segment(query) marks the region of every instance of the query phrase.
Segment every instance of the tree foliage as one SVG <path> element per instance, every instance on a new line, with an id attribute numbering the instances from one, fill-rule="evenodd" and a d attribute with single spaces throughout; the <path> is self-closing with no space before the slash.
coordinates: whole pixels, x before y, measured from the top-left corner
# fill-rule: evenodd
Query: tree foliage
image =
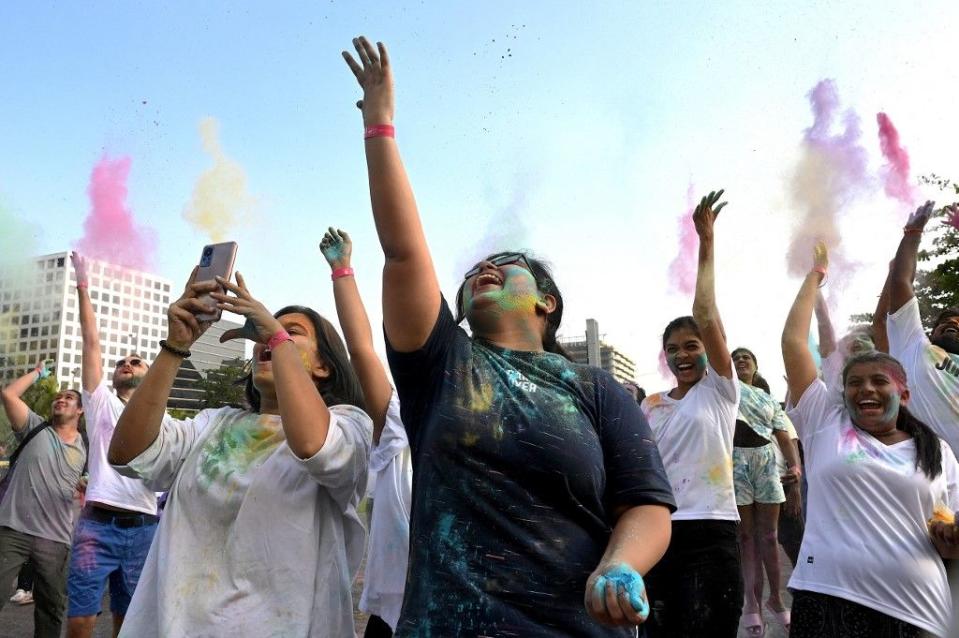
<path id="1" fill-rule="evenodd" d="M 934 220 L 941 222 L 929 248 L 919 252 L 919 262 L 930 265 L 931 269 L 918 271 L 915 283 L 915 291 L 925 326 L 931 330 L 933 320 L 943 310 L 949 307 L 959 306 L 959 230 L 945 222 L 945 214 L 940 207 Z M 959 199 L 959 184 L 935 174 L 931 174 L 920 178 L 923 183 L 936 185 L 949 199 L 946 204 Z"/>
<path id="2" fill-rule="evenodd" d="M 203 393 L 201 404 L 203 408 L 217 408 L 227 406 L 245 406 L 244 385 L 240 382 L 247 374 L 244 360 L 237 359 L 224 362 L 220 368 L 208 371 L 206 376 L 197 382 L 197 386 Z"/>

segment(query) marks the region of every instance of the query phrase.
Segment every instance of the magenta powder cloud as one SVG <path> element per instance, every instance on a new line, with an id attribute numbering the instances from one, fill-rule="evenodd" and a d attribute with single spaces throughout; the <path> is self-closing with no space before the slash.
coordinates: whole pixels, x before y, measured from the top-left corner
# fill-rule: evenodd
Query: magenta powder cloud
<path id="1" fill-rule="evenodd" d="M 694 209 L 694 184 L 689 184 L 686 196 L 686 211 L 678 218 L 679 232 L 679 245 L 677 254 L 669 266 L 668 277 L 670 289 L 683 295 L 691 297 L 694 293 L 697 273 L 698 259 L 698 238 L 693 221 L 692 216 Z"/>
<path id="2" fill-rule="evenodd" d="M 88 189 L 92 209 L 84 222 L 84 236 L 74 244 L 74 248 L 85 256 L 140 270 L 151 270 L 155 248 L 155 240 L 152 231 L 136 226 L 132 212 L 126 205 L 127 191 L 126 184 L 132 162 L 130 157 L 126 156 L 114 159 L 104 155 L 93 168 Z"/>
<path id="3" fill-rule="evenodd" d="M 799 213 L 787 253 L 787 261 L 790 273 L 794 275 L 804 275 L 812 265 L 813 246 L 818 239 L 824 241 L 829 249 L 832 281 L 841 285 L 851 277 L 858 265 L 845 256 L 839 229 L 839 222 L 851 203 L 872 185 L 867 170 L 868 159 L 866 151 L 861 144 L 861 130 L 859 116 L 850 108 L 840 115 L 840 102 L 836 85 L 831 79 L 818 82 L 808 95 L 813 115 L 813 124 L 805 131 L 800 148 L 800 157 L 791 180 L 791 197 Z"/>
<path id="4" fill-rule="evenodd" d="M 910 160 L 907 150 L 901 145 L 899 133 L 889 117 L 886 113 L 881 112 L 877 114 L 878 132 L 882 153 L 888 163 L 882 168 L 885 194 L 905 204 L 910 208 L 915 206 L 917 196 L 915 187 L 910 183 L 909 175 L 910 171 Z"/>

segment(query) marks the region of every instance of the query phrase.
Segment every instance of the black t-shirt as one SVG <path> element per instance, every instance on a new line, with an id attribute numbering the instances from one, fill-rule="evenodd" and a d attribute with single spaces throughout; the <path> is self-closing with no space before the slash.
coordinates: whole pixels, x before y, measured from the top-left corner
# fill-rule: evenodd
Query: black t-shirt
<path id="1" fill-rule="evenodd" d="M 590 619 L 584 605 L 585 583 L 606 550 L 616 507 L 659 503 L 675 510 L 670 485 L 651 431 L 635 401 L 609 374 L 597 368 L 575 364 L 556 354 L 506 350 L 470 337 L 456 325 L 444 299 L 435 329 L 421 350 L 408 354 L 387 350 L 413 455 L 413 490 L 410 537 L 410 562 L 405 597 L 396 636 L 633 636 L 632 630 L 607 628 Z"/>

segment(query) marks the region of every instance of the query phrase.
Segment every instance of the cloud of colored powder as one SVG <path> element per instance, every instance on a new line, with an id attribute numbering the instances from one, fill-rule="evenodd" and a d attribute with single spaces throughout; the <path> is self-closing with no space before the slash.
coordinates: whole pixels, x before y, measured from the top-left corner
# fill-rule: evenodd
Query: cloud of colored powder
<path id="1" fill-rule="evenodd" d="M 839 230 L 839 222 L 851 203 L 872 185 L 867 173 L 867 154 L 861 143 L 860 118 L 850 109 L 842 113 L 840 131 L 832 132 L 839 118 L 840 101 L 835 83 L 827 79 L 819 82 L 808 95 L 814 118 L 812 126 L 805 131 L 801 146 L 801 152 L 791 180 L 791 198 L 799 213 L 787 253 L 788 271 L 793 275 L 804 275 L 812 265 L 813 248 L 817 240 L 824 240 L 830 252 L 830 266 L 832 281 L 841 287 L 854 273 L 858 265 L 845 255 Z"/>
<path id="2" fill-rule="evenodd" d="M 531 179 L 528 175 L 518 174 L 514 176 L 514 183 L 508 194 L 508 201 L 503 205 L 497 205 L 487 223 L 482 236 L 475 245 L 463 252 L 456 266 L 457 272 L 453 275 L 458 278 L 481 259 L 492 254 L 505 251 L 522 251 L 528 247 L 529 231 L 525 221 L 529 208 L 529 196 L 533 188 Z"/>
<path id="3" fill-rule="evenodd" d="M 84 222 L 84 236 L 74 243 L 74 248 L 85 256 L 128 267 L 143 270 L 151 270 L 155 248 L 155 236 L 152 230 L 137 226 L 131 210 L 127 206 L 127 180 L 132 162 L 129 156 L 112 159 L 105 154 L 93 168 L 88 188 L 91 210 Z"/>
<path id="4" fill-rule="evenodd" d="M 4 201 L 0 198 L 0 226 L 3 230 L 0 234 L 0 268 L 6 269 L 27 263 L 36 254 L 35 241 L 35 234 L 37 229 L 33 228 L 17 216 Z"/>
<path id="5" fill-rule="evenodd" d="M 234 160 L 225 154 L 219 142 L 219 123 L 212 116 L 202 119 L 199 126 L 203 149 L 213 160 L 213 165 L 201 173 L 195 184 L 190 202 L 183 214 L 184 218 L 213 241 L 228 239 L 230 233 L 238 226 L 249 221 L 256 203 L 248 191 L 247 178 L 244 169 Z"/>
<path id="6" fill-rule="evenodd" d="M 899 133 L 889 117 L 886 113 L 881 112 L 877 114 L 878 132 L 881 151 L 887 162 L 881 169 L 885 192 L 888 196 L 898 200 L 906 205 L 906 215 L 912 212 L 912 208 L 916 205 L 917 195 L 916 187 L 910 182 L 910 160 L 907 150 L 901 145 Z"/>
<path id="7" fill-rule="evenodd" d="M 670 289 L 680 294 L 690 297 L 694 295 L 698 265 L 698 238 L 692 216 L 695 208 L 694 197 L 694 186 L 691 182 L 687 187 L 686 200 L 686 211 L 678 218 L 679 234 L 679 245 L 677 254 L 669 266 L 668 279 Z"/>

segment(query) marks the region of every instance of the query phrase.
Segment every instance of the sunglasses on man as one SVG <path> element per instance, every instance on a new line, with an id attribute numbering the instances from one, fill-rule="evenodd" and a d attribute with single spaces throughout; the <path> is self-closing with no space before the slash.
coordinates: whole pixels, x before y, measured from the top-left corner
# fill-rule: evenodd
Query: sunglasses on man
<path id="1" fill-rule="evenodd" d="M 497 267 L 506 265 L 519 264 L 532 273 L 533 270 L 525 255 L 518 253 L 507 253 L 483 261 L 478 264 L 465 273 L 464 280 L 479 274 L 484 264 L 489 263 Z"/>
<path id="2" fill-rule="evenodd" d="M 126 363 L 135 368 L 139 367 L 143 364 L 143 360 L 139 358 L 135 358 L 127 359 L 124 358 L 116 361 L 115 368 L 119 368 Z"/>

